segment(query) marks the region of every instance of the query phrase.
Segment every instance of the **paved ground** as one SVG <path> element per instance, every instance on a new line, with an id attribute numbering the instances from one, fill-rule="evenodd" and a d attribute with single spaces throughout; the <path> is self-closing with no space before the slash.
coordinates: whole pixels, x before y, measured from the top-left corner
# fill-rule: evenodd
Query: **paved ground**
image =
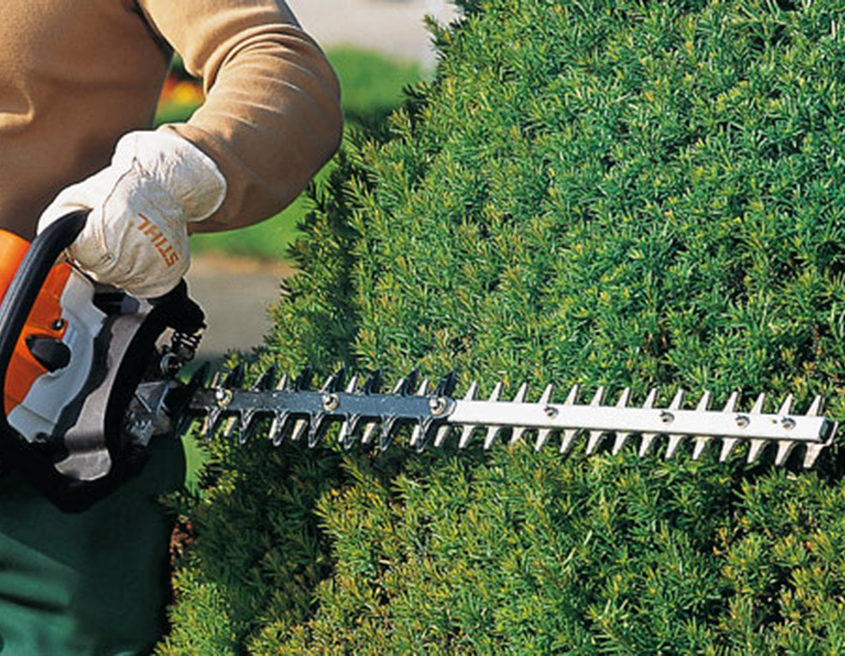
<path id="1" fill-rule="evenodd" d="M 271 265 L 240 259 L 230 259 L 217 256 L 196 256 L 187 278 L 192 295 L 205 310 L 209 323 L 199 356 L 203 359 L 216 359 L 233 347 L 246 352 L 262 342 L 262 337 L 271 326 L 266 307 L 279 298 L 279 283 L 282 277 L 292 272 L 283 265 Z M 428 13 L 442 23 L 448 23 L 455 15 L 454 9 L 444 0 L 287 0 L 304 28 L 326 48 L 341 45 L 350 45 L 377 50 L 391 55 L 419 61 L 425 66 L 434 66 L 434 56 L 422 18 Z"/>
<path id="2" fill-rule="evenodd" d="M 271 323 L 267 310 L 268 306 L 279 298 L 280 282 L 283 277 L 292 274 L 292 270 L 285 264 L 271 264 L 245 259 L 207 255 L 195 258 L 187 277 L 190 294 L 204 309 L 208 326 L 197 358 L 204 360 L 216 360 L 232 348 L 248 352 L 251 347 L 261 344 L 263 335 L 269 330 Z"/>

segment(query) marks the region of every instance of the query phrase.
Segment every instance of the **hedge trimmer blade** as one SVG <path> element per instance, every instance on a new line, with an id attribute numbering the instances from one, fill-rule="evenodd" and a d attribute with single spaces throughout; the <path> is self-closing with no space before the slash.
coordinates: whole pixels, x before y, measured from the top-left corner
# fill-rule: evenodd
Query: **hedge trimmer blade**
<path id="1" fill-rule="evenodd" d="M 331 423 L 341 423 L 337 439 L 346 450 L 358 442 L 388 449 L 403 426 L 412 427 L 408 446 L 422 452 L 427 446 L 442 447 L 454 433 L 459 449 L 468 447 L 477 433 L 483 433 L 483 448 L 488 449 L 509 432 L 511 443 L 522 439 L 529 431 L 535 434 L 534 446 L 538 451 L 558 435 L 560 453 L 568 454 L 578 437 L 586 437 L 586 455 L 591 455 L 608 442 L 614 455 L 635 438 L 639 438 L 638 453 L 643 458 L 661 437 L 666 441 L 665 459 L 673 458 L 685 441 L 691 442 L 693 459 L 699 459 L 711 443 L 719 441 L 719 461 L 726 461 L 740 443 L 748 443 L 747 462 L 757 462 L 767 446 L 776 445 L 775 464 L 784 465 L 795 448 L 804 445 L 803 467 L 813 467 L 823 449 L 832 443 L 838 423 L 820 415 L 823 399 L 817 396 L 805 414 L 793 414 L 791 394 L 783 401 L 777 413 L 764 413 L 765 395 L 759 395 L 750 410 L 739 410 L 739 393 L 732 393 L 722 409 L 710 409 L 711 393 L 705 392 L 694 408 L 684 408 L 684 392 L 680 389 L 666 408 L 657 406 L 657 390 L 651 389 L 641 406 L 633 404 L 630 389 L 624 389 L 615 403 L 606 404 L 604 388 L 598 388 L 588 403 L 579 402 L 579 386 L 572 387 L 563 402 L 553 402 L 554 387 L 547 385 L 537 401 L 529 401 L 527 384 L 521 385 L 512 400 L 502 400 L 503 383 L 497 383 L 488 399 L 478 399 L 478 385 L 474 382 L 460 398 L 454 395 L 456 378 L 452 371 L 434 387 L 415 372 L 399 380 L 390 392 L 382 392 L 379 371 L 361 381 L 357 376 L 346 382 L 343 370 L 327 379 L 317 391 L 310 388 L 312 373 L 308 367 L 297 378 L 277 377 L 274 369 L 264 373 L 250 389 L 240 388 L 245 374 L 242 365 L 224 377 L 217 375 L 206 385 L 207 372 L 198 371 L 186 388 L 188 399 L 180 413 L 188 424 L 195 418 L 203 418 L 202 434 L 209 439 L 222 429 L 227 436 L 237 432 L 242 443 L 261 432 L 277 446 L 284 440 L 304 441 L 312 448 L 321 441 Z"/>

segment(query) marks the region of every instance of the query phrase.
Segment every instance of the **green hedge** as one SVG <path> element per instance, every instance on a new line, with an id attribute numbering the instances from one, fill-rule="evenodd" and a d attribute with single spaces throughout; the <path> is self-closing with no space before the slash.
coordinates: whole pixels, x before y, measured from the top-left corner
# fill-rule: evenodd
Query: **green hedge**
<path id="1" fill-rule="evenodd" d="M 258 364 L 294 369 L 309 360 L 325 373 L 340 362 L 397 374 L 417 366 L 431 376 L 457 366 L 463 385 L 478 377 L 488 393 L 494 382 L 582 384 L 588 395 L 601 383 L 616 391 L 629 384 L 639 399 L 655 384 L 668 400 L 676 388 L 711 389 L 722 402 L 734 388 L 770 392 L 770 408 L 790 390 L 804 408 L 814 393 L 831 395 L 830 415 L 845 419 L 845 263 L 842 180 L 845 169 L 845 46 L 841 3 L 737 0 L 672 2 L 525 0 L 478 0 L 465 4 L 466 19 L 435 36 L 442 56 L 434 82 L 415 88 L 386 131 L 346 152 L 295 250 L 303 271 L 275 310 L 276 327 Z M 198 539 L 178 575 L 173 632 L 160 654 L 194 653 L 199 640 L 217 640 L 214 653 L 829 654 L 845 652 L 845 493 L 839 464 L 830 458 L 822 473 L 797 473 L 741 463 L 716 464 L 713 452 L 696 464 L 685 451 L 676 461 L 638 460 L 632 450 L 585 458 L 582 444 L 563 462 L 551 448 L 536 456 L 530 446 L 406 456 L 275 451 L 260 442 L 239 450 L 218 443 L 206 497 L 183 508 L 198 529 Z"/>

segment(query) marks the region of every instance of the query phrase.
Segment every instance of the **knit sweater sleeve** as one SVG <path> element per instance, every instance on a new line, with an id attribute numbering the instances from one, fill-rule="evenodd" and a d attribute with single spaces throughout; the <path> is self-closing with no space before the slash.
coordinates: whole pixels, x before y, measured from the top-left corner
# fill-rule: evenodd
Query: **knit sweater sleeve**
<path id="1" fill-rule="evenodd" d="M 207 99 L 188 121 L 164 127 L 187 139 L 214 159 L 228 181 L 227 197 L 219 211 L 208 220 L 192 226 L 196 231 L 217 231 L 249 225 L 265 219 L 291 202 L 338 147 L 342 128 L 338 80 L 321 50 L 301 28 L 283 0 L 138 0 L 151 28 L 182 57 L 187 71 L 202 78 Z"/>

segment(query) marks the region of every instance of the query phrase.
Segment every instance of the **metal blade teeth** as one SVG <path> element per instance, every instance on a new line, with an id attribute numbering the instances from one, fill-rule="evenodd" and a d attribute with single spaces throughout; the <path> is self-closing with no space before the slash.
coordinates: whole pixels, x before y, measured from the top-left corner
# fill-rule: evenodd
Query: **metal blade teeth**
<path id="1" fill-rule="evenodd" d="M 309 425 L 309 421 L 305 419 L 299 418 L 294 421 L 292 432 L 290 437 L 291 441 L 296 442 L 300 440 L 308 433 Z"/>
<path id="2" fill-rule="evenodd" d="M 274 447 L 278 447 L 282 443 L 284 432 L 289 414 L 285 412 L 274 412 L 269 431 L 268 432 L 268 438 Z M 289 380 L 288 375 L 283 375 L 274 388 L 275 391 L 280 391 L 288 388 Z"/>
<path id="3" fill-rule="evenodd" d="M 678 389 L 675 394 L 669 406 L 668 410 L 676 410 L 681 408 L 682 406 L 685 393 L 683 389 Z"/>
<path id="4" fill-rule="evenodd" d="M 554 410 L 550 405 L 552 396 L 554 391 L 554 387 L 552 384 L 548 384 L 544 389 L 538 402 L 538 403 L 544 410 L 548 414 Z M 551 435 L 555 432 L 554 429 L 538 429 L 537 438 L 535 444 L 535 451 L 539 452 Z M 573 390 L 577 393 L 577 388 L 573 386 Z"/>
<path id="5" fill-rule="evenodd" d="M 736 438 L 723 437 L 720 451 L 719 460 L 721 462 L 727 461 L 735 448 L 739 444 L 740 440 Z M 734 413 L 739 399 L 739 392 L 732 392 L 722 411 L 724 413 Z"/>
<path id="6" fill-rule="evenodd" d="M 324 415 L 316 415 L 308 424 L 308 447 L 313 448 L 318 445 L 328 428 L 329 418 Z"/>
<path id="7" fill-rule="evenodd" d="M 365 445 L 371 444 L 376 433 L 378 426 L 378 422 L 368 422 L 365 428 L 361 439 L 361 443 Z"/>
<path id="8" fill-rule="evenodd" d="M 622 449 L 625 443 L 632 435 L 632 433 L 623 431 L 618 431 L 612 447 L 612 454 L 617 455 Z M 622 408 L 628 407 L 631 397 L 631 389 L 627 387 L 623 389 L 615 407 Z"/>
<path id="9" fill-rule="evenodd" d="M 443 424 L 437 429 L 435 438 L 434 443 L 435 448 L 440 448 L 444 443 L 450 434 L 452 430 L 451 426 L 447 424 Z"/>
<path id="10" fill-rule="evenodd" d="M 236 434 L 240 442 L 248 441 L 262 426 L 275 446 L 287 438 L 316 447 L 331 423 L 339 422 L 338 443 L 347 450 L 358 440 L 370 445 L 378 434 L 378 449 L 387 450 L 404 424 L 411 424 L 409 446 L 422 452 L 430 443 L 442 448 L 455 428 L 461 428 L 456 444 L 461 450 L 469 447 L 477 431 L 484 431 L 482 449 L 491 449 L 504 432 L 510 431 L 510 444 L 523 439 L 527 431 L 537 432 L 534 448 L 539 452 L 552 436 L 561 435 L 560 453 L 569 453 L 577 437 L 585 435 L 585 454 L 596 454 L 609 439 L 611 454 L 619 454 L 635 435 L 641 439 L 636 452 L 645 458 L 659 436 L 668 439 L 663 458 L 672 459 L 687 440 L 691 441 L 692 460 L 699 460 L 714 440 L 720 441 L 718 460 L 727 461 L 740 443 L 748 442 L 747 463 L 757 463 L 769 445 L 775 445 L 774 465 L 785 466 L 795 447 L 804 444 L 803 465 L 810 468 L 833 439 L 837 424 L 821 416 L 823 399 L 816 395 L 804 416 L 820 419 L 808 422 L 793 413 L 793 395 L 786 395 L 776 413 L 766 414 L 766 394 L 759 394 L 748 411 L 739 410 L 739 392 L 732 392 L 721 410 L 710 410 L 712 392 L 705 391 L 692 411 L 684 408 L 684 389 L 677 389 L 665 410 L 657 406 L 658 391 L 651 388 L 640 408 L 653 412 L 644 415 L 632 402 L 632 389 L 624 387 L 614 404 L 605 404 L 605 387 L 598 387 L 589 402 L 578 403 L 579 385 L 571 386 L 563 403 L 553 401 L 554 385 L 547 385 L 536 402 L 528 402 L 528 383 L 521 383 L 511 399 L 504 398 L 504 383 L 498 381 L 487 398 L 479 401 L 479 384 L 473 381 L 460 400 L 453 396 L 457 378 L 453 370 L 434 385 L 414 371 L 398 380 L 391 393 L 408 401 L 394 402 L 380 393 L 381 371 L 374 371 L 363 381 L 341 369 L 326 378 L 317 392 L 311 389 L 312 369 L 306 366 L 291 384 L 285 376 L 278 381 L 275 366 L 265 371 L 244 391 L 245 366 L 241 364 L 227 373 L 216 372 L 207 387 L 208 367 L 198 370 L 186 386 L 196 390 L 202 401 L 192 405 L 192 412 L 203 417 L 202 436 L 209 438 L 221 432 L 227 439 Z M 277 408 L 257 392 L 284 393 L 273 397 L 290 409 Z M 314 394 L 324 394 L 321 410 L 314 408 Z M 701 414 L 701 433 L 697 434 L 698 418 L 693 413 Z M 371 402 L 360 398 L 369 395 L 380 395 Z"/>
<path id="11" fill-rule="evenodd" d="M 606 432 L 599 430 L 594 430 L 588 432 L 588 441 L 586 449 L 586 455 L 592 455 L 596 453 Z M 596 391 L 589 405 L 592 407 L 597 407 L 602 405 L 605 394 L 605 386 L 600 386 Z"/>
<path id="12" fill-rule="evenodd" d="M 545 444 L 554 431 L 546 428 L 547 429 L 540 429 L 539 428 L 535 445 L 535 451 L 539 452 Z"/>
<path id="13" fill-rule="evenodd" d="M 667 461 L 672 459 L 683 442 L 685 435 L 681 434 L 668 434 L 668 442 L 664 458 Z M 683 389 L 679 388 L 676 392 L 667 410 L 669 411 L 682 409 L 685 393 Z M 665 412 L 665 418 L 671 421 L 671 412 Z"/>
<path id="14" fill-rule="evenodd" d="M 748 464 L 753 464 L 758 460 L 763 450 L 767 443 L 767 440 L 761 439 L 752 439 L 750 442 L 746 460 Z M 766 395 L 762 393 L 757 396 L 757 397 L 749 413 L 749 414 L 756 415 L 762 414 L 764 408 Z"/>
<path id="15" fill-rule="evenodd" d="M 707 437 L 700 436 L 696 436 L 693 440 L 693 445 L 692 460 L 699 460 L 705 451 L 711 440 Z"/>
<path id="16" fill-rule="evenodd" d="M 679 448 L 684 441 L 685 435 L 679 434 L 670 434 L 669 437 L 665 455 L 665 460 L 671 460 L 676 454 Z"/>
<path id="17" fill-rule="evenodd" d="M 815 464 L 825 447 L 832 443 L 833 437 L 832 433 L 830 437 L 825 443 L 808 444 L 806 450 L 803 463 L 803 467 L 806 469 L 812 468 Z M 817 417 L 821 414 L 823 403 L 823 396 L 815 396 L 811 405 L 805 416 Z"/>
<path id="18" fill-rule="evenodd" d="M 501 426 L 489 426 L 483 443 L 483 449 L 489 450 L 492 446 L 496 438 L 503 428 Z M 504 385 L 501 381 L 496 383 L 492 392 L 488 399 L 488 403 L 495 403 L 499 401 Z"/>
<path id="19" fill-rule="evenodd" d="M 825 447 L 829 445 L 829 443 L 820 443 L 818 444 L 808 444 L 806 451 L 803 466 L 806 469 L 812 468 Z"/>
<path id="20" fill-rule="evenodd" d="M 648 454 L 657 436 L 657 433 L 644 433 L 642 436 L 638 451 L 638 456 L 641 458 L 645 458 Z M 642 406 L 643 409 L 649 409 L 653 408 L 657 398 L 658 392 L 657 388 L 651 388 L 648 393 L 646 398 Z"/>
<path id="21" fill-rule="evenodd" d="M 568 454 L 572 447 L 575 438 L 579 433 L 581 429 L 567 429 L 562 432 L 561 446 L 559 452 L 562 456 Z"/>
<path id="22" fill-rule="evenodd" d="M 381 370 L 379 369 L 371 373 L 366 379 L 361 390 L 363 394 L 374 394 L 379 392 L 381 385 Z"/>
<path id="23" fill-rule="evenodd" d="M 292 387 L 294 391 L 304 391 L 310 389 L 313 376 L 313 368 L 308 364 L 301 372 L 293 382 L 293 386 Z"/>
<path id="24" fill-rule="evenodd" d="M 776 466 L 784 466 L 796 444 L 793 440 L 779 440 L 777 450 L 775 461 Z"/>
<path id="25" fill-rule="evenodd" d="M 512 401 L 514 403 L 524 403 L 527 397 L 528 383 L 523 382 L 518 389 L 517 392 Z M 527 429 L 526 427 L 515 427 L 512 433 L 510 443 L 513 444 L 521 440 Z"/>
<path id="26" fill-rule="evenodd" d="M 379 446 L 379 450 L 383 452 L 388 449 L 392 442 L 397 426 L 397 418 L 393 416 L 390 416 L 382 419 Z"/>
<path id="27" fill-rule="evenodd" d="M 466 448 L 476 427 L 475 425 L 465 425 L 462 429 L 458 445 L 460 449 Z M 472 401 L 477 399 L 478 391 L 479 387 L 477 382 L 473 381 L 462 399 L 466 401 Z"/>
<path id="28" fill-rule="evenodd" d="M 474 425 L 467 425 L 463 427 L 459 441 L 458 447 L 461 449 L 465 449 L 468 445 L 473 433 L 477 427 Z"/>
<path id="29" fill-rule="evenodd" d="M 343 421 L 343 422 L 339 431 L 338 440 L 344 450 L 350 450 L 354 445 L 354 439 L 360 425 L 361 419 L 362 419 L 360 415 L 353 415 Z"/>
<path id="30" fill-rule="evenodd" d="M 811 405 L 806 414 L 806 416 L 818 416 L 820 415 L 823 403 L 823 397 L 816 395 Z"/>
<path id="31" fill-rule="evenodd" d="M 693 436 L 693 445 L 692 460 L 699 460 L 703 454 L 706 448 L 711 443 L 711 438 L 704 436 Z M 706 390 L 703 394 L 696 407 L 696 411 L 703 412 L 709 410 L 712 395 L 710 391 Z"/>
<path id="32" fill-rule="evenodd" d="M 424 446 L 424 427 L 421 423 L 417 423 L 413 428 L 410 440 L 410 446 L 419 450 Z M 424 379 L 420 385 L 416 393 L 416 396 L 425 396 L 429 393 L 430 382 L 428 379 Z"/>
<path id="33" fill-rule="evenodd" d="M 645 458 L 650 451 L 657 436 L 657 433 L 644 433 L 638 450 L 638 456 L 641 458 Z"/>
<path id="34" fill-rule="evenodd" d="M 276 413 L 274 416 L 269 430 L 268 437 L 274 447 L 278 447 L 283 441 L 284 434 L 288 424 L 290 416 L 289 413 Z"/>

